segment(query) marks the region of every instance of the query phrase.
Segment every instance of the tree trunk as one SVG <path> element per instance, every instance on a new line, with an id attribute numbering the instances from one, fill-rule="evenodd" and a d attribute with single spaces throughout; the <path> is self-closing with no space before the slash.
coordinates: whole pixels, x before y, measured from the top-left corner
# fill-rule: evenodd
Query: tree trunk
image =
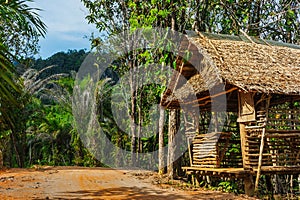
<path id="1" fill-rule="evenodd" d="M 20 166 L 22 169 L 23 165 L 23 164 L 20 153 L 18 146 L 19 146 L 17 141 L 16 140 L 14 132 L 13 132 L 9 135 L 11 136 L 11 140 L 13 145 L 13 148 L 15 153 L 16 159 L 16 160 L 19 168 Z"/>
<path id="2" fill-rule="evenodd" d="M 181 154 L 179 147 L 181 145 L 178 145 L 183 143 L 182 138 L 183 137 L 178 137 L 175 137 L 175 150 L 174 148 L 175 156 L 175 161 L 173 165 L 174 173 L 173 177 L 183 176 L 183 171 L 181 167 L 182 167 L 181 162 L 182 164 L 182 154 L 179 158 L 180 152 Z M 179 109 L 177 110 L 176 111 L 176 130 L 175 134 L 179 131 L 180 125 L 180 109 Z"/>
<path id="3" fill-rule="evenodd" d="M 140 164 L 140 153 L 142 153 L 141 135 L 142 131 L 142 97 L 143 99 L 142 95 L 142 91 L 141 91 L 139 99 L 138 112 L 138 119 L 137 136 L 137 148 L 136 146 L 137 150 L 137 159 L 136 163 L 138 167 Z"/>
<path id="4" fill-rule="evenodd" d="M 1 149 L 0 151 L 0 169 L 4 168 L 3 167 L 3 155 Z"/>
<path id="5" fill-rule="evenodd" d="M 168 140 L 168 154 L 167 173 L 169 178 L 172 179 L 175 177 L 174 168 L 174 164 L 176 156 L 175 151 L 176 153 L 176 143 L 175 136 L 179 126 L 179 116 L 180 110 L 171 109 L 169 115 L 169 121 Z"/>
<path id="6" fill-rule="evenodd" d="M 130 80 L 131 98 L 131 110 L 130 117 L 131 135 L 131 162 L 132 166 L 136 166 L 136 120 L 135 114 L 136 116 L 136 79 L 135 75 L 136 71 L 136 67 L 135 67 L 133 62 L 130 63 L 130 64 L 132 71 L 130 75 Z"/>
<path id="7" fill-rule="evenodd" d="M 161 175 L 165 173 L 164 168 L 165 168 L 164 155 L 164 123 L 165 119 L 164 112 L 164 108 L 161 106 L 159 106 L 159 115 L 160 113 L 159 120 L 159 141 L 158 158 L 158 166 L 159 174 Z"/>

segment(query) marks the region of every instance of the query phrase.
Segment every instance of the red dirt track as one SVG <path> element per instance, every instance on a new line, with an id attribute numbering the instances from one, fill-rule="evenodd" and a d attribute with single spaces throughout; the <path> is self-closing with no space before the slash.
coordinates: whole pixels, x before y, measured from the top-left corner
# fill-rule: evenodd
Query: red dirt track
<path id="1" fill-rule="evenodd" d="M 245 199 L 245 196 L 237 196 L 230 194 L 213 191 L 207 191 L 203 190 L 195 191 L 185 191 L 179 190 L 169 187 L 166 190 L 152 184 L 148 179 L 142 180 L 138 179 L 133 175 L 133 171 L 127 171 L 104 168 L 92 168 L 70 167 L 46 167 L 37 170 L 33 169 L 12 169 L 0 171 L 0 199 L 85 199 L 147 199 L 151 200 L 156 199 L 172 200 L 183 199 L 223 199 Z"/>

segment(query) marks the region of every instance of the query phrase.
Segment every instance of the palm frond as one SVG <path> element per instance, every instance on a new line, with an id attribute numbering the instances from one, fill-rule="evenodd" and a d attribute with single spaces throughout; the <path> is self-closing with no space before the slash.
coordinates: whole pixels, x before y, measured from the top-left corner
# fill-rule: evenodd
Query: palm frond
<path id="1" fill-rule="evenodd" d="M 37 8 L 32 8 L 27 5 L 26 2 L 33 2 L 32 0 L 22 1 L 18 0 L 8 1 L 4 0 L 0 0 L 0 14 L 1 20 L 5 24 L 9 25 L 13 25 L 13 24 L 18 26 L 19 30 L 27 31 L 29 36 L 30 35 L 34 35 L 38 32 L 41 36 L 45 36 L 46 30 L 46 26 L 39 17 L 39 15 L 35 12 L 41 10 Z"/>
<path id="2" fill-rule="evenodd" d="M 15 93 L 20 92 L 20 86 L 17 81 L 17 78 L 14 72 L 14 68 L 13 64 L 9 58 L 14 57 L 8 52 L 6 47 L 1 43 L 0 44 L 0 89 L 1 87 L 0 94 L 1 94 L 0 98 L 0 103 L 2 102 L 1 101 L 5 101 L 14 103 L 15 101 L 14 97 L 13 97 L 12 93 Z"/>

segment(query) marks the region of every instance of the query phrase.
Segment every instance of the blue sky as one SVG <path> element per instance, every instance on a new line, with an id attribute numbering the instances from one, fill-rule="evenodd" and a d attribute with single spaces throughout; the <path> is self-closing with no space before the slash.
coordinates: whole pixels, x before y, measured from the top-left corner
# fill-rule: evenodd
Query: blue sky
<path id="1" fill-rule="evenodd" d="M 38 57 L 46 58 L 52 55 L 57 52 L 63 51 L 67 51 L 69 49 L 85 49 L 89 50 L 90 44 L 88 38 L 83 38 L 86 36 L 90 36 L 92 32 L 97 32 L 94 25 L 88 25 L 87 21 L 85 17 L 88 12 L 80 0 L 36 0 L 32 3 L 28 3 L 29 6 L 42 9 L 42 11 L 38 12 L 40 16 L 43 21 L 47 26 L 47 33 L 45 38 L 41 38 L 39 43 L 40 47 L 40 53 Z"/>

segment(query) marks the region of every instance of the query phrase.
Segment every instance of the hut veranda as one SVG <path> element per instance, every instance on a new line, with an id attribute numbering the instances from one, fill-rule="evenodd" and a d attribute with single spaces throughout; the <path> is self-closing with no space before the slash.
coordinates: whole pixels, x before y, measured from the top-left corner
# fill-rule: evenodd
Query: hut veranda
<path id="1" fill-rule="evenodd" d="M 189 155 L 190 165 L 182 168 L 192 176 L 195 183 L 199 182 L 206 176 L 242 178 L 246 194 L 253 195 L 258 188 L 260 176 L 264 175 L 272 181 L 271 176 L 290 175 L 292 181 L 287 184 L 300 184 L 292 182 L 300 176 L 300 106 L 298 102 L 300 102 L 300 46 L 263 40 L 246 36 L 233 36 L 202 33 L 195 35 L 190 35 L 181 41 L 181 50 L 192 52 L 189 60 L 178 59 L 177 68 L 178 74 L 174 74 L 168 89 L 165 93 L 161 104 L 168 109 L 181 109 L 185 116 L 185 132 L 189 148 Z M 196 95 L 196 100 L 191 100 L 190 95 Z M 179 76 L 183 77 L 188 81 L 182 81 Z M 210 120 L 214 126 L 208 126 Z M 222 127 L 219 121 L 223 118 Z"/>

